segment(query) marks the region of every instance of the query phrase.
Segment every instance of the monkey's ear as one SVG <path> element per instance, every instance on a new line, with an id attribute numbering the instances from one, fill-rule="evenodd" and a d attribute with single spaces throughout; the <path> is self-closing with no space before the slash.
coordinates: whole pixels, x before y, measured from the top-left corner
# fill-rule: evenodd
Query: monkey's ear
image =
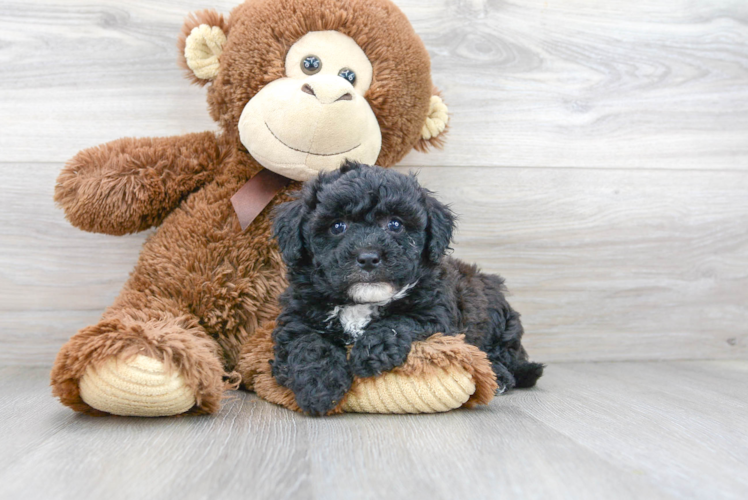
<path id="1" fill-rule="evenodd" d="M 451 242 L 455 227 L 456 217 L 450 208 L 433 197 L 431 191 L 424 189 L 423 192 L 425 199 L 425 203 L 428 214 L 428 225 L 426 229 L 427 237 L 426 245 L 424 251 L 425 257 L 433 263 L 437 263 L 446 252 Z"/>
<path id="2" fill-rule="evenodd" d="M 193 82 L 199 85 L 204 85 L 215 78 L 219 69 L 219 58 L 222 53 L 228 32 L 228 24 L 222 15 L 213 10 L 203 10 L 193 13 L 185 19 L 177 44 L 180 53 L 179 58 L 180 66 L 188 71 L 188 76 Z"/>
<path id="3" fill-rule="evenodd" d="M 303 199 L 299 198 L 279 205 L 275 211 L 273 226 L 273 236 L 277 240 L 283 259 L 288 267 L 293 267 L 300 263 L 303 258 L 304 253 L 302 229 L 304 216 L 307 210 L 306 205 Z"/>
<path id="4" fill-rule="evenodd" d="M 415 146 L 415 149 L 422 152 L 426 152 L 431 147 L 435 147 L 439 148 L 443 147 L 445 134 L 446 134 L 449 120 L 448 109 L 441 97 L 440 92 L 437 88 L 434 88 L 430 101 L 428 114 L 421 130 L 421 137 Z"/>

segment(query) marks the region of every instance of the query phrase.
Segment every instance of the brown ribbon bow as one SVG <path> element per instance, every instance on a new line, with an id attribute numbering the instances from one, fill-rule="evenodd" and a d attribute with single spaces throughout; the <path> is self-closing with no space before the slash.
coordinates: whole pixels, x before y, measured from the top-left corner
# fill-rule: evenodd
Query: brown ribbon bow
<path id="1" fill-rule="evenodd" d="M 260 172 L 246 182 L 230 199 L 238 218 L 243 232 L 251 223 L 280 191 L 288 185 L 291 180 L 267 169 L 262 169 Z"/>

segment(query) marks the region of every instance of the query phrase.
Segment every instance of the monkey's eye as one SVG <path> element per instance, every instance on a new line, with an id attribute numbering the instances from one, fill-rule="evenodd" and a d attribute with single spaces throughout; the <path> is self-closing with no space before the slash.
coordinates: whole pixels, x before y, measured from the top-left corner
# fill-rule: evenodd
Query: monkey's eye
<path id="1" fill-rule="evenodd" d="M 387 227 L 388 230 L 394 233 L 400 233 L 403 229 L 403 225 L 401 221 L 397 219 L 393 218 L 388 222 Z"/>
<path id="2" fill-rule="evenodd" d="M 320 71 L 322 64 L 321 60 L 317 56 L 313 55 L 309 55 L 301 61 L 301 68 L 304 73 L 310 75 L 314 74 Z"/>
<path id="3" fill-rule="evenodd" d="M 344 69 L 341 69 L 338 75 L 345 79 L 352 85 L 353 85 L 356 79 L 356 77 L 355 72 L 347 68 L 342 68 Z"/>
<path id="4" fill-rule="evenodd" d="M 330 233 L 334 235 L 340 235 L 344 233 L 346 231 L 347 227 L 346 223 L 342 221 L 336 221 L 334 222 L 333 222 L 330 228 Z"/>

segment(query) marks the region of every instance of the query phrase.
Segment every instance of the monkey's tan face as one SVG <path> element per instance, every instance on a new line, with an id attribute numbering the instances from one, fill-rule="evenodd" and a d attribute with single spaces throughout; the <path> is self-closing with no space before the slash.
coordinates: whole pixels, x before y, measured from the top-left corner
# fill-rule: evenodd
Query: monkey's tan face
<path id="1" fill-rule="evenodd" d="M 347 159 L 373 164 L 378 158 L 382 143 L 381 132 L 375 115 L 364 97 L 372 81 L 373 70 L 370 61 L 353 39 L 336 31 L 309 32 L 291 47 L 285 60 L 286 76 L 268 84 L 246 104 L 239 121 L 240 139 L 253 157 L 266 168 L 289 178 L 303 181 L 315 177 L 319 172 L 337 168 Z"/>

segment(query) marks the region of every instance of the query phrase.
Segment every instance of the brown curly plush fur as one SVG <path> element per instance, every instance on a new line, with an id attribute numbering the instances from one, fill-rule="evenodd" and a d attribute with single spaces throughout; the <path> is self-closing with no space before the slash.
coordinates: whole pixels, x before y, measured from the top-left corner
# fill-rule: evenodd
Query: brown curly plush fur
<path id="1" fill-rule="evenodd" d="M 374 81 L 365 96 L 376 115 L 382 132 L 382 148 L 377 164 L 390 167 L 416 146 L 422 149 L 427 145 L 420 137 L 432 90 L 428 53 L 405 17 L 389 0 L 251 0 L 235 8 L 228 20 L 213 11 L 202 11 L 187 19 L 179 44 L 183 53 L 185 37 L 194 26 L 203 23 L 219 26 L 228 34 L 217 77 L 208 87 L 209 114 L 220 124 L 221 134 L 206 132 L 166 138 L 121 139 L 80 152 L 68 162 L 59 177 L 54 198 L 72 224 L 84 230 L 119 235 L 161 226 L 146 242 L 136 266 L 115 303 L 107 309 L 99 323 L 81 330 L 60 350 L 50 377 L 54 394 L 75 410 L 99 414 L 80 399 L 79 381 L 87 366 L 96 366 L 111 356 L 148 355 L 179 371 L 196 394 L 195 412 L 217 412 L 226 377 L 234 381 L 234 371 L 242 344 L 264 323 L 276 317 L 276 298 L 285 286 L 282 259 L 270 236 L 269 215 L 276 204 L 288 199 L 288 192 L 299 187 L 293 182 L 242 232 L 229 199 L 261 169 L 240 141 L 236 124 L 245 105 L 263 86 L 283 75 L 286 50 L 304 34 L 313 30 L 337 30 L 354 38 L 374 65 Z"/>
<path id="2" fill-rule="evenodd" d="M 229 37 L 220 60 L 221 70 L 208 89 L 208 103 L 211 116 L 220 124 L 224 134 L 238 135 L 237 123 L 246 103 L 261 88 L 284 75 L 284 62 L 287 51 L 297 40 L 310 31 L 335 30 L 351 37 L 357 42 L 372 63 L 374 79 L 365 97 L 377 117 L 382 134 L 382 149 L 376 164 L 389 167 L 395 164 L 415 146 L 424 151 L 428 145 L 441 146 L 443 139 L 441 135 L 428 141 L 421 139 L 420 132 L 428 111 L 430 95 L 437 91 L 431 83 L 429 55 L 423 44 L 402 12 L 388 0 L 261 0 L 246 2 L 236 7 L 227 21 L 215 11 L 201 11 L 187 19 L 179 40 L 180 66 L 188 68 L 183 56 L 186 37 L 192 28 L 203 23 L 222 27 Z M 188 70 L 188 78 L 195 80 L 193 73 Z"/>

